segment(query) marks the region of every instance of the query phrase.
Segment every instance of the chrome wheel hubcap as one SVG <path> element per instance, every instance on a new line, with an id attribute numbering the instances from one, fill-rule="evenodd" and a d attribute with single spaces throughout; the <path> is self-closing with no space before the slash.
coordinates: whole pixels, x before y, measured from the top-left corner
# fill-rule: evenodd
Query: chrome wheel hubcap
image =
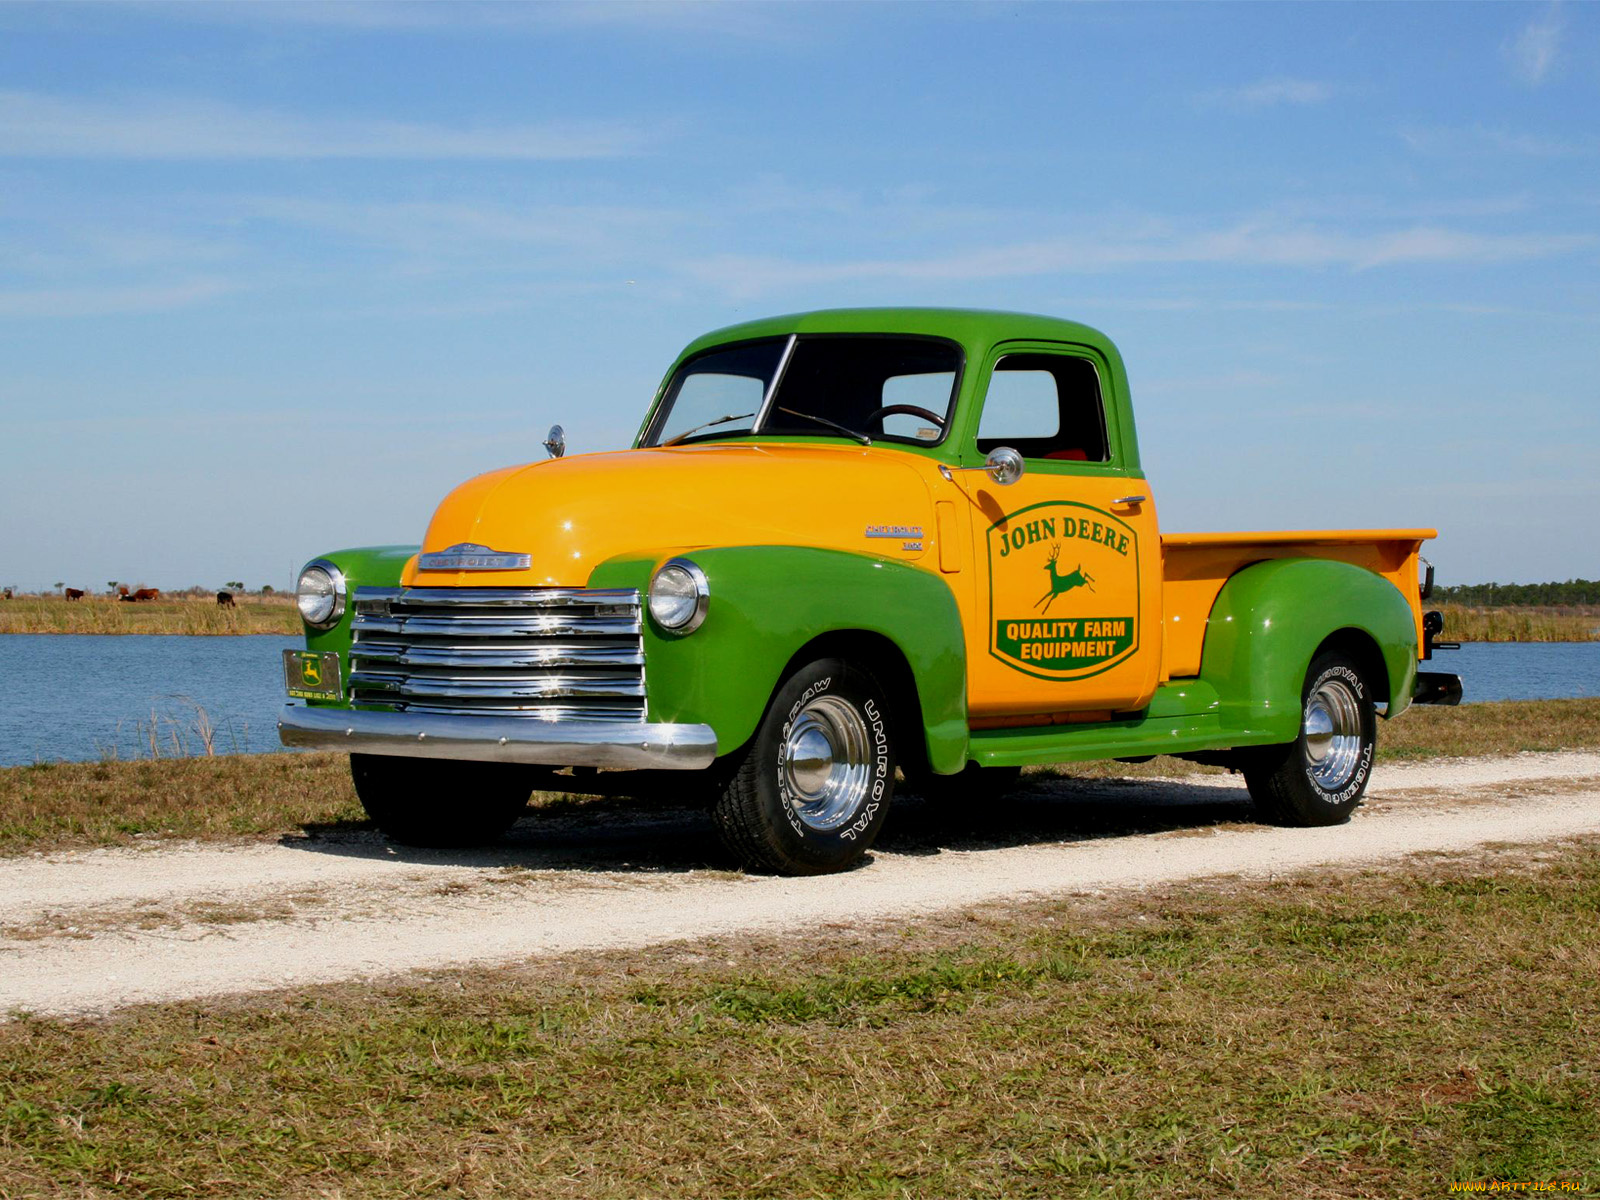
<path id="1" fill-rule="evenodd" d="M 828 832 L 853 818 L 868 790 L 870 770 L 869 735 L 865 720 L 852 704 L 836 697 L 826 696 L 813 700 L 795 717 L 786 736 L 781 769 L 789 802 L 800 822 L 813 829 Z"/>
<path id="2" fill-rule="evenodd" d="M 1362 741 L 1362 716 L 1360 704 L 1351 688 L 1341 680 L 1329 679 L 1320 684 L 1307 699 L 1303 720 L 1303 738 L 1310 776 L 1322 789 L 1338 791 L 1354 776 L 1360 760 Z"/>

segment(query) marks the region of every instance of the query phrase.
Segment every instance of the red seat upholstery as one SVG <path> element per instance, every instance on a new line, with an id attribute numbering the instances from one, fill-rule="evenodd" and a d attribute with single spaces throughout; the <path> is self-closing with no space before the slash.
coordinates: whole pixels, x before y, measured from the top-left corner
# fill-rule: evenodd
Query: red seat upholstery
<path id="1" fill-rule="evenodd" d="M 1084 450 L 1079 448 L 1053 450 L 1044 455 L 1045 459 L 1083 461 L 1087 461 L 1088 456 Z"/>

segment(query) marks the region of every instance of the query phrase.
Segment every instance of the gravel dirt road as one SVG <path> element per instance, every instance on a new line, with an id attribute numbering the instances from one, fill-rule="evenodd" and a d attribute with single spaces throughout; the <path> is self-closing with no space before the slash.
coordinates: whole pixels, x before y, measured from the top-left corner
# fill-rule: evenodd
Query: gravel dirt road
<path id="1" fill-rule="evenodd" d="M 729 871 L 704 814 L 690 808 L 603 800 L 534 811 L 492 852 L 426 852 L 394 848 L 369 833 L 293 836 L 274 843 L 221 846 L 185 845 L 30 856 L 0 861 L 0 1014 L 96 1015 L 126 1005 L 526 959 L 531 956 L 755 933 L 814 932 L 1031 895 L 1108 892 L 1222 875 L 1265 877 L 1313 868 L 1399 861 L 1415 853 L 1464 851 L 1490 843 L 1533 843 L 1600 832 L 1600 754 L 1559 753 L 1380 768 L 1367 803 L 1347 827 L 1287 831 L 1254 824 L 1240 781 L 1226 776 L 1041 782 L 977 818 L 942 818 L 913 800 L 898 808 L 868 863 L 844 875 L 813 879 L 758 878 Z"/>

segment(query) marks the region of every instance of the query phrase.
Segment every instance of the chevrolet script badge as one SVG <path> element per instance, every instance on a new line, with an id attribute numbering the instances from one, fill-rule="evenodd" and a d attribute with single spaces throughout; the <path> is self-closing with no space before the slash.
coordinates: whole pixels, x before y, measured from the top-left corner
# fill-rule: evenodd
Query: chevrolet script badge
<path id="1" fill-rule="evenodd" d="M 528 569 L 531 563 L 531 556 L 526 553 L 496 551 L 486 546 L 472 543 L 459 543 L 443 550 L 419 555 L 418 569 L 422 571 L 503 571 Z"/>

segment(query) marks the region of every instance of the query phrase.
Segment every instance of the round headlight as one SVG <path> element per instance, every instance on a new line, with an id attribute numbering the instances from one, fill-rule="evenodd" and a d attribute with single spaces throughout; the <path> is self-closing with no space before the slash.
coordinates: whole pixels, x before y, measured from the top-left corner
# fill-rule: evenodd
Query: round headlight
<path id="1" fill-rule="evenodd" d="M 333 564 L 320 560 L 309 565 L 302 571 L 297 586 L 297 605 L 304 621 L 315 628 L 328 628 L 337 622 L 344 612 L 346 590 L 344 576 Z"/>
<path id="2" fill-rule="evenodd" d="M 709 601 L 709 590 L 705 574 L 696 564 L 684 559 L 671 559 L 659 569 L 650 584 L 648 600 L 651 616 L 663 628 L 678 634 L 686 634 L 697 628 L 704 619 Z"/>

